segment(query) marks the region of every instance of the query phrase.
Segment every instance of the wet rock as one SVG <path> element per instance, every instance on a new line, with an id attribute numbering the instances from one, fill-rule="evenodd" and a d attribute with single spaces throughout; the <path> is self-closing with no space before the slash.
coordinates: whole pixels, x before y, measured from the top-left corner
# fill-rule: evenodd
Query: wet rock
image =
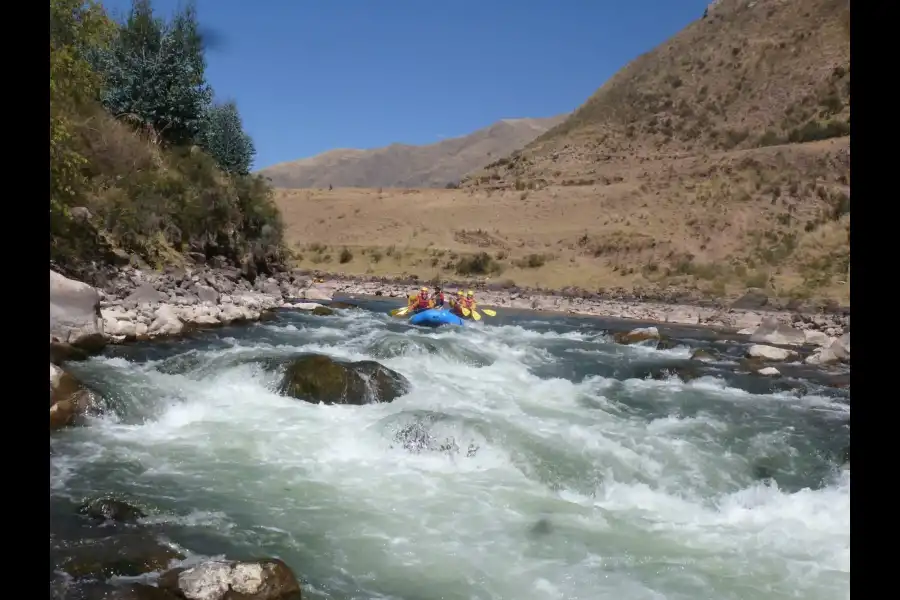
<path id="1" fill-rule="evenodd" d="M 633 344 L 652 339 L 659 340 L 661 337 L 657 328 L 655 327 L 647 327 L 645 328 L 637 328 L 627 332 L 617 332 L 614 336 L 615 342 L 621 344 Z"/>
<path id="2" fill-rule="evenodd" d="M 545 518 L 541 518 L 530 528 L 530 533 L 534 535 L 546 535 L 552 532 L 552 525 L 549 519 Z"/>
<path id="3" fill-rule="evenodd" d="M 51 597 L 63 600 L 184 600 L 183 598 L 154 586 L 136 583 L 117 585 L 106 582 L 89 581 L 71 582 L 59 581 L 58 589 L 51 593 Z M 51 582 L 52 585 L 58 582 Z"/>
<path id="4" fill-rule="evenodd" d="M 90 577 L 135 576 L 168 568 L 172 560 L 184 559 L 184 556 L 145 533 L 126 533 L 108 537 L 82 540 L 76 544 L 54 549 L 51 548 L 51 561 L 55 556 L 59 568 L 75 578 Z"/>
<path id="5" fill-rule="evenodd" d="M 806 336 L 803 331 L 794 328 L 786 324 L 780 323 L 775 318 L 770 317 L 763 320 L 759 327 L 751 334 L 750 341 L 755 343 L 764 344 L 791 345 L 801 345 L 806 343 Z"/>
<path id="6" fill-rule="evenodd" d="M 704 376 L 696 366 L 688 365 L 670 365 L 668 366 L 652 366 L 641 369 L 633 375 L 635 379 L 642 379 L 665 380 L 675 376 L 682 381 L 687 382 Z"/>
<path id="7" fill-rule="evenodd" d="M 50 405 L 49 409 L 50 431 L 57 430 L 73 423 L 77 415 L 86 414 L 95 403 L 95 399 L 92 393 L 76 378 L 51 362 L 50 367 L 49 383 L 50 390 L 49 397 Z"/>
<path id="8" fill-rule="evenodd" d="M 102 321 L 100 317 L 100 296 L 98 290 L 87 284 L 67 278 L 57 272 L 50 270 L 50 286 L 49 301 L 51 341 L 67 343 L 77 347 L 90 338 L 102 337 Z"/>
<path id="9" fill-rule="evenodd" d="M 740 298 L 731 304 L 731 308 L 734 309 L 755 310 L 764 307 L 768 302 L 768 297 L 762 290 L 756 289 L 750 289 Z"/>
<path id="10" fill-rule="evenodd" d="M 829 348 L 841 361 L 850 361 L 850 334 L 846 333 L 831 344 Z"/>
<path id="11" fill-rule="evenodd" d="M 108 520 L 122 522 L 134 522 L 146 516 L 142 510 L 126 501 L 110 497 L 102 497 L 84 502 L 79 509 L 79 513 L 93 519 L 102 520 Z"/>
<path id="12" fill-rule="evenodd" d="M 785 349 L 765 345 L 757 344 L 750 347 L 745 355 L 749 358 L 769 361 L 786 361 L 797 356 L 795 353 Z"/>
<path id="13" fill-rule="evenodd" d="M 718 360 L 718 356 L 712 351 L 708 349 L 702 348 L 698 348 L 693 351 L 690 357 L 691 360 L 696 360 L 702 362 L 710 362 Z"/>
<path id="14" fill-rule="evenodd" d="M 661 337 L 658 341 L 656 347 L 657 350 L 670 350 L 676 348 L 679 344 L 677 341 L 670 338 L 665 337 Z"/>
<path id="15" fill-rule="evenodd" d="M 345 302 L 340 302 L 334 301 L 329 303 L 329 307 L 336 309 L 359 309 L 359 306 L 351 303 Z"/>
<path id="16" fill-rule="evenodd" d="M 776 368 L 769 366 L 771 367 L 765 367 L 757 371 L 757 374 L 764 376 L 771 377 L 779 376 L 782 374 Z"/>
<path id="17" fill-rule="evenodd" d="M 311 313 L 316 316 L 330 316 L 334 314 L 334 312 L 331 308 L 321 305 L 314 308 Z"/>
<path id="18" fill-rule="evenodd" d="M 409 382 L 401 375 L 373 361 L 344 362 L 320 355 L 308 355 L 293 360 L 287 367 L 279 388 L 280 393 L 315 403 L 360 405 L 375 402 L 390 402 L 408 391 Z"/>
<path id="19" fill-rule="evenodd" d="M 210 561 L 188 569 L 174 569 L 163 574 L 159 581 L 160 588 L 190 600 L 301 600 L 301 590 L 300 585 L 292 571 L 283 561 L 276 558 L 249 562 L 225 561 Z"/>

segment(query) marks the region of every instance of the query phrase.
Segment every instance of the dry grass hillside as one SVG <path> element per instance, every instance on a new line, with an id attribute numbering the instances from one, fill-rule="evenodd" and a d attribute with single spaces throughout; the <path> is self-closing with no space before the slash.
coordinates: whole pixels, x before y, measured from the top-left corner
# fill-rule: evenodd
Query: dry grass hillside
<path id="1" fill-rule="evenodd" d="M 722 0 L 675 37 L 626 66 L 569 118 L 522 149 L 465 179 L 458 190 L 390 190 L 278 191 L 277 200 L 287 223 L 287 235 L 304 265 L 332 271 L 380 273 L 413 273 L 421 277 L 481 274 L 523 285 L 595 288 L 650 286 L 696 289 L 712 296 L 734 296 L 753 286 L 783 298 L 814 298 L 849 303 L 850 152 L 849 147 L 849 16 L 847 0 Z"/>
<path id="2" fill-rule="evenodd" d="M 279 164 L 260 170 L 259 174 L 269 177 L 275 186 L 285 188 L 307 188 L 348 187 L 440 188 L 456 183 L 465 175 L 484 166 L 493 160 L 521 148 L 564 119 L 563 115 L 549 118 L 503 120 L 465 136 L 444 140 L 434 144 L 419 146 L 400 144 L 369 150 L 342 149 L 329 151 L 314 157 Z"/>

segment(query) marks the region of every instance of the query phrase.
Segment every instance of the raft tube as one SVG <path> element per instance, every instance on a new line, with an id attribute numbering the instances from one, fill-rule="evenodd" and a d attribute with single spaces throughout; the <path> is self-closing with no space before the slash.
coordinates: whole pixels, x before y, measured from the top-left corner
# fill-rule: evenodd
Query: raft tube
<path id="1" fill-rule="evenodd" d="M 461 326 L 465 324 L 462 318 L 448 310 L 431 309 L 427 309 L 412 315 L 409 319 L 409 324 L 414 325 L 430 327 L 437 327 L 443 325 L 456 325 Z"/>

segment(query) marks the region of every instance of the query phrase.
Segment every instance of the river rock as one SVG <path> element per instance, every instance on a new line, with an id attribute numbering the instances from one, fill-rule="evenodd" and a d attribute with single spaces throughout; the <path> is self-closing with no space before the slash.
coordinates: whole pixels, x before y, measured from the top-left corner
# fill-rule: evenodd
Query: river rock
<path id="1" fill-rule="evenodd" d="M 771 316 L 763 320 L 759 327 L 751 334 L 750 341 L 755 343 L 766 344 L 789 345 L 801 345 L 806 343 L 806 336 L 803 331 L 794 328 L 789 325 L 779 322 Z"/>
<path id="2" fill-rule="evenodd" d="M 106 520 L 122 522 L 134 522 L 146 516 L 144 512 L 139 508 L 125 501 L 110 497 L 102 497 L 84 502 L 79 509 L 80 514 L 99 520 Z"/>
<path id="3" fill-rule="evenodd" d="M 716 354 L 712 351 L 708 349 L 702 348 L 698 348 L 691 353 L 690 359 L 699 361 L 704 362 L 711 362 L 717 360 Z"/>
<path id="4" fill-rule="evenodd" d="M 757 344 L 751 346 L 746 353 L 747 357 L 753 359 L 759 359 L 771 361 L 785 361 L 795 356 L 795 353 L 788 350 L 771 346 Z"/>
<path id="5" fill-rule="evenodd" d="M 287 367 L 279 387 L 280 393 L 313 403 L 362 405 L 373 402 L 389 402 L 406 393 L 410 385 L 406 378 L 374 361 L 344 362 L 320 355 L 307 355 L 293 360 Z"/>
<path id="6" fill-rule="evenodd" d="M 808 329 L 803 331 L 805 338 L 805 343 L 821 347 L 827 347 L 833 343 L 834 339 L 823 332 L 811 329 Z"/>
<path id="7" fill-rule="evenodd" d="M 158 541 L 152 536 L 144 532 L 122 533 L 109 537 L 85 539 L 73 544 L 68 544 L 60 548 L 51 548 L 51 561 L 55 557 L 60 568 L 74 578 L 91 577 L 135 576 L 168 568 L 172 560 L 184 559 L 184 556 Z"/>
<path id="8" fill-rule="evenodd" d="M 624 344 L 632 344 L 652 339 L 659 340 L 660 336 L 658 329 L 652 326 L 650 327 L 634 329 L 628 332 L 619 332 L 614 335 L 614 339 L 617 343 Z"/>
<path id="9" fill-rule="evenodd" d="M 840 362 L 840 359 L 834 351 L 830 348 L 820 348 L 814 353 L 807 357 L 804 361 L 806 364 L 819 366 L 832 364 Z"/>
<path id="10" fill-rule="evenodd" d="M 224 561 L 209 561 L 188 569 L 174 569 L 163 574 L 159 581 L 160 588 L 174 593 L 180 597 L 190 600 L 301 600 L 301 590 L 300 585 L 290 568 L 280 559 L 266 559 L 252 562 Z"/>
<path id="11" fill-rule="evenodd" d="M 154 319 L 149 328 L 149 333 L 159 335 L 175 335 L 181 333 L 184 327 L 183 323 L 176 313 L 174 308 L 168 304 L 164 304 L 158 308 L 154 314 Z"/>
<path id="12" fill-rule="evenodd" d="M 103 331 L 100 310 L 100 298 L 99 291 L 88 284 L 70 279 L 50 269 L 49 309 L 50 313 L 50 334 L 53 341 L 68 343 L 76 346 L 95 345 L 103 340 L 102 335 Z"/>
<path id="13" fill-rule="evenodd" d="M 757 371 L 757 374 L 764 376 L 772 377 L 781 375 L 780 371 L 775 368 L 770 366 L 771 367 L 765 367 Z"/>
<path id="14" fill-rule="evenodd" d="M 77 415 L 86 413 L 94 403 L 93 395 L 76 378 L 59 367 L 50 363 L 50 405 L 49 409 L 50 431 L 59 429 L 73 423 Z"/>

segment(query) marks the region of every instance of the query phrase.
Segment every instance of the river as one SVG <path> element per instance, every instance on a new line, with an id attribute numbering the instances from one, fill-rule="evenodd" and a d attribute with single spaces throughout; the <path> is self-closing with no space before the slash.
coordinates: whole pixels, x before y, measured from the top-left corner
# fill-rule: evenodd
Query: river
<path id="1" fill-rule="evenodd" d="M 111 409 L 87 425 L 51 435 L 51 503 L 57 536 L 66 536 L 68 508 L 87 496 L 110 492 L 140 501 L 164 536 L 193 556 L 282 557 L 304 581 L 304 598 L 427 600 L 849 599 L 850 595 L 850 471 L 839 467 L 850 439 L 850 391 L 827 386 L 827 378 L 801 370 L 777 380 L 735 372 L 743 344 L 697 329 L 667 330 L 679 343 L 669 350 L 613 344 L 609 331 L 622 323 L 531 314 L 498 317 L 469 328 L 420 330 L 386 316 L 387 303 L 367 302 L 364 310 L 340 310 L 331 318 L 284 311 L 273 322 L 204 332 L 183 340 L 112 348 L 105 354 L 67 368 L 103 394 Z M 260 370 L 252 358 L 309 351 L 352 360 L 374 359 L 410 379 L 412 391 L 391 403 L 360 406 L 317 406 L 272 392 L 277 376 Z M 710 364 L 687 360 L 694 347 L 715 348 L 722 358 Z M 690 364 L 702 370 L 687 382 L 661 372 Z M 439 442 L 425 449 L 409 443 L 411 432 Z"/>

